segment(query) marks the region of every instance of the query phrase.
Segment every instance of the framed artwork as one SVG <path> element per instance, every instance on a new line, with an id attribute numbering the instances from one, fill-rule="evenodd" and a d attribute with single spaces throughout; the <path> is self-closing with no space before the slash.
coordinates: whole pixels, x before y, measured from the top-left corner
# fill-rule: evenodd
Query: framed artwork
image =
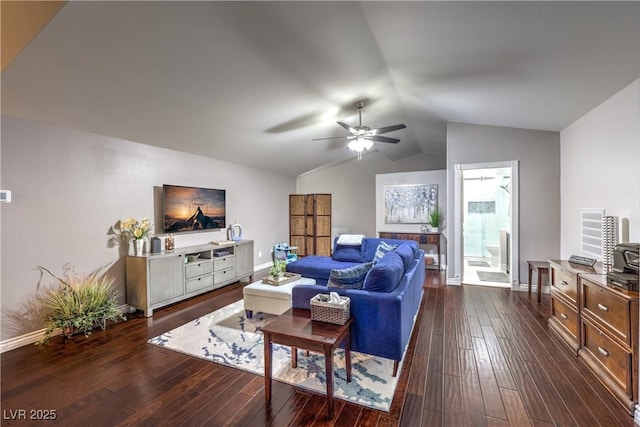
<path id="1" fill-rule="evenodd" d="M 389 185 L 384 187 L 384 222 L 387 224 L 412 224 L 429 223 L 429 216 L 431 211 L 437 208 L 438 204 L 438 184 L 411 184 L 407 185 Z"/>

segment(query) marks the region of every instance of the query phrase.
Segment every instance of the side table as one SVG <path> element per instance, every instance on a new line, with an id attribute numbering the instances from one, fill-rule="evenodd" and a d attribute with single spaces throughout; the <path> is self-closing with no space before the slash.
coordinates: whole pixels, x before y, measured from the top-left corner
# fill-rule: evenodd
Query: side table
<path id="1" fill-rule="evenodd" d="M 549 276 L 549 269 L 550 267 L 549 262 L 543 261 L 527 261 L 528 265 L 528 291 L 529 295 L 531 294 L 532 282 L 532 275 L 533 271 L 536 271 L 537 279 L 537 300 L 540 304 L 541 300 L 542 286 L 542 276 L 545 275 Z"/>
<path id="2" fill-rule="evenodd" d="M 350 328 L 353 319 L 351 318 L 343 325 L 338 325 L 311 320 L 310 310 L 293 308 L 273 319 L 261 329 L 264 336 L 265 390 L 265 402 L 270 402 L 271 396 L 272 374 L 272 344 L 277 343 L 292 347 L 292 367 L 297 366 L 297 347 L 324 354 L 325 358 L 328 417 L 333 418 L 334 407 L 333 396 L 333 351 L 344 341 L 347 382 L 351 381 Z"/>

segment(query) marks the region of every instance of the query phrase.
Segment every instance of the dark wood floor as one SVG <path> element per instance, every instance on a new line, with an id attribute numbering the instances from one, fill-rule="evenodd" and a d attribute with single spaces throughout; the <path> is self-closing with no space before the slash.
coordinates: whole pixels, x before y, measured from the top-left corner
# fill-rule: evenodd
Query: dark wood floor
<path id="1" fill-rule="evenodd" d="M 549 334 L 546 324 L 548 299 L 545 294 L 541 305 L 526 294 L 495 288 L 464 286 L 444 286 L 444 275 L 430 273 L 426 280 L 423 302 L 390 412 L 382 412 L 337 400 L 334 419 L 326 420 L 325 398 L 275 381 L 272 404 L 268 407 L 264 404 L 263 377 L 254 375 L 148 344 L 145 340 L 242 298 L 242 284 L 235 284 L 218 291 L 157 311 L 153 318 L 137 317 L 95 333 L 88 339 L 78 337 L 66 342 L 58 336 L 46 347 L 26 346 L 1 355 L 1 400 L 4 425 L 43 425 L 43 421 L 14 419 L 25 409 L 27 418 L 54 412 L 57 419 L 46 424 L 106 426 L 122 425 L 295 426 L 323 425 L 358 426 L 507 426 L 570 426 L 633 426 L 633 420 L 576 358 Z"/>

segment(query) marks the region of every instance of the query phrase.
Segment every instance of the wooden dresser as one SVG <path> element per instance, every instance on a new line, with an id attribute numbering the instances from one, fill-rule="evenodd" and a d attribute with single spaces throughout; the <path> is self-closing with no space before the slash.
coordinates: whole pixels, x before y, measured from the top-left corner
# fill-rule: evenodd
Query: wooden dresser
<path id="1" fill-rule="evenodd" d="M 579 279 L 581 335 L 579 357 L 623 405 L 632 414 L 638 399 L 638 315 L 638 292 L 622 290 L 608 286 L 606 282 L 606 275 L 580 274 Z"/>
<path id="2" fill-rule="evenodd" d="M 604 274 L 601 264 L 597 263 L 594 267 L 583 266 L 571 263 L 565 260 L 549 260 L 550 266 L 550 292 L 551 316 L 549 320 L 549 327 L 573 352 L 577 354 L 580 344 L 580 332 L 579 293 L 578 278 L 579 274 Z"/>
<path id="3" fill-rule="evenodd" d="M 379 237 L 385 239 L 391 239 L 412 240 L 416 241 L 419 245 L 434 245 L 436 249 L 437 259 L 436 261 L 433 257 L 429 257 L 428 250 L 424 250 L 427 257 L 425 264 L 425 268 L 442 269 L 442 261 L 444 257 L 444 253 L 446 252 L 446 237 L 441 233 L 432 232 L 426 233 L 411 233 L 389 232 L 385 232 L 379 231 Z"/>
<path id="4" fill-rule="evenodd" d="M 599 262 L 593 267 L 577 265 L 564 260 L 549 260 L 551 271 L 551 287 L 550 300 L 551 316 L 548 321 L 550 330 L 558 336 L 562 342 L 568 346 L 625 408 L 631 415 L 638 400 L 638 292 L 620 290 L 606 285 L 606 273 Z"/>

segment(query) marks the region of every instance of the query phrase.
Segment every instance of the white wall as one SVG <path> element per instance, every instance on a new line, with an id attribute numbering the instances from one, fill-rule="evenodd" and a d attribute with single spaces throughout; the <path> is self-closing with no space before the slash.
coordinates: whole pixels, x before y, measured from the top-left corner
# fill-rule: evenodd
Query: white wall
<path id="1" fill-rule="evenodd" d="M 2 139 L 1 177 L 2 187 L 13 191 L 13 202 L 0 205 L 2 258 L 1 263 L 1 339 L 5 340 L 41 329 L 42 325 L 34 306 L 39 273 L 36 266 L 41 265 L 61 275 L 64 263 L 72 262 L 81 271 L 86 272 L 106 263 L 114 263 L 110 270 L 116 278 L 122 304 L 125 296 L 124 259 L 128 249 L 109 245 L 109 227 L 127 216 L 161 218 L 157 187 L 168 184 L 227 189 L 227 222 L 243 224 L 243 238 L 254 240 L 254 264 L 259 265 L 270 262 L 270 249 L 274 243 L 288 238 L 288 194 L 295 192 L 295 180 L 287 176 L 230 163 L 113 138 L 3 115 L 1 135 Z M 225 231 L 176 235 L 176 248 L 226 238 Z M 256 257 L 260 250 L 263 258 Z"/>
<path id="2" fill-rule="evenodd" d="M 558 132 L 553 132 L 457 123 L 449 123 L 447 129 L 448 212 L 454 212 L 454 192 L 455 164 L 487 163 L 519 160 L 519 210 L 520 214 L 519 231 L 520 244 L 519 249 L 520 260 L 519 265 L 520 283 L 528 282 L 526 260 L 543 260 L 559 257 L 560 247 L 560 136 Z M 448 254 L 447 276 L 448 280 L 454 281 L 456 244 L 459 237 L 457 231 L 451 228 L 448 232 Z"/>
<path id="3" fill-rule="evenodd" d="M 300 194 L 321 193 L 332 193 L 332 228 L 355 233 L 360 233 L 370 236 L 376 236 L 377 229 L 376 222 L 376 174 L 392 173 L 397 172 L 433 170 L 443 169 L 445 165 L 445 160 L 443 156 L 419 155 L 396 161 L 389 160 L 386 156 L 375 150 L 365 154 L 362 160 L 353 159 L 297 177 L 296 192 Z"/>
<path id="4" fill-rule="evenodd" d="M 566 258 L 573 254 L 584 255 L 580 249 L 580 209 L 585 208 L 604 208 L 606 215 L 613 215 L 628 220 L 627 236 L 630 242 L 640 242 L 640 84 L 637 80 L 579 119 L 561 132 L 561 172 L 562 208 L 561 231 L 561 257 Z"/>

